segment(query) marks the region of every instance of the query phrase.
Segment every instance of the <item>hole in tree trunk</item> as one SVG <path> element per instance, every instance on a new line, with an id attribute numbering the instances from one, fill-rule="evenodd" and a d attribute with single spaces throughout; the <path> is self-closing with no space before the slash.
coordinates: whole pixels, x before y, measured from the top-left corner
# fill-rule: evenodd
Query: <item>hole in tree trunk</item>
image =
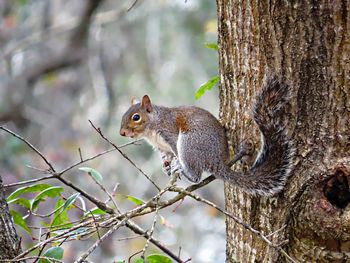
<path id="1" fill-rule="evenodd" d="M 349 185 L 350 177 L 350 173 L 344 169 L 338 169 L 332 177 L 327 181 L 325 186 L 324 189 L 324 193 L 330 203 L 338 207 L 343 209 L 344 208 L 350 203 L 350 192 Z"/>

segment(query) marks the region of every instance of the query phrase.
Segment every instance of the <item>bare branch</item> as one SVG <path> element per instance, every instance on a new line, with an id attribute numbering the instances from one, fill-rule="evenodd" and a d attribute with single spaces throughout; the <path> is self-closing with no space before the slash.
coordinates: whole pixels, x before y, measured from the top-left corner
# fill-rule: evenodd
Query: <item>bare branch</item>
<path id="1" fill-rule="evenodd" d="M 145 254 L 149 245 L 150 241 L 153 236 L 154 229 L 157 222 L 159 207 L 157 204 L 156 208 L 153 222 L 151 228 L 149 232 L 149 237 L 147 239 L 143 249 L 142 252 L 141 258 L 144 260 L 145 260 Z M 158 199 L 157 202 L 159 201 Z"/>
<path id="2" fill-rule="evenodd" d="M 44 176 L 39 178 L 23 181 L 21 182 L 13 183 L 5 185 L 4 184 L 4 188 L 8 188 L 16 186 L 24 185 L 37 182 L 46 180 L 53 179 L 57 176 L 53 175 L 47 175 L 49 176 Z"/>
<path id="3" fill-rule="evenodd" d="M 127 220 L 127 218 L 124 219 L 116 224 L 110 229 L 100 238 L 82 255 L 74 262 L 78 263 L 85 262 L 85 259 L 101 244 L 106 238 L 112 234 L 118 229 L 122 226 L 124 225 Z"/>
<path id="4" fill-rule="evenodd" d="M 96 205 L 96 206 L 109 214 L 114 214 L 115 212 L 113 209 L 108 206 L 103 202 L 97 199 L 93 196 L 87 193 L 87 192 L 76 186 L 71 182 L 65 179 L 60 176 L 55 176 L 55 178 L 62 182 L 64 184 L 70 187 L 78 192 L 87 199 Z"/>
<path id="5" fill-rule="evenodd" d="M 25 262 L 27 260 L 35 260 L 33 259 L 37 260 L 40 259 L 44 260 L 44 259 L 48 261 L 49 262 L 55 262 L 64 263 L 63 261 L 49 257 L 39 256 L 27 256 L 29 257 L 25 257 L 17 259 L 9 259 L 1 260 L 0 258 L 0 262 L 19 262 L 23 261 Z"/>

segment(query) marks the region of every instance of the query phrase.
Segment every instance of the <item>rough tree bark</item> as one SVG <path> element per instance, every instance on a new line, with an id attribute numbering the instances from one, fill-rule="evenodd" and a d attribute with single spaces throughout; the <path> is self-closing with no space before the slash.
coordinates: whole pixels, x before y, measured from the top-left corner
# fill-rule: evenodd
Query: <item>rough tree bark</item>
<path id="1" fill-rule="evenodd" d="M 345 0 L 325 1 L 248 1 L 217 0 L 219 37 L 221 120 L 227 129 L 232 148 L 236 150 L 242 138 L 254 138 L 259 145 L 258 133 L 251 121 L 250 110 L 254 96 L 261 86 L 266 72 L 274 72 L 282 76 L 292 88 L 293 97 L 288 115 L 288 121 L 292 137 L 296 144 L 297 152 L 295 167 L 284 192 L 273 198 L 254 198 L 227 184 L 225 189 L 227 209 L 267 235 L 283 227 L 285 227 L 270 238 L 276 243 L 287 241 L 283 247 L 297 262 L 350 262 L 350 156 L 350 9 L 350 2 Z M 227 219 L 227 262 L 283 262 L 288 261 L 272 248 L 231 220 Z"/>
<path id="2" fill-rule="evenodd" d="M 16 233 L 12 219 L 9 210 L 4 193 L 2 180 L 0 176 L 0 234 L 0 260 L 5 259 L 14 258 L 21 251 L 18 237 Z"/>

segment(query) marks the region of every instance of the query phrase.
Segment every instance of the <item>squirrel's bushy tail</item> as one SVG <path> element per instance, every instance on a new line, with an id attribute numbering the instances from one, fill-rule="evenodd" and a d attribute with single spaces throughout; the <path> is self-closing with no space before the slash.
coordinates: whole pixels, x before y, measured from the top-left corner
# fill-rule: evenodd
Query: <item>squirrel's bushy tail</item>
<path id="1" fill-rule="evenodd" d="M 282 190 L 291 171 L 293 164 L 293 159 L 295 150 L 284 123 L 283 116 L 285 111 L 286 105 L 290 98 L 290 91 L 288 86 L 282 82 L 275 76 L 269 76 L 261 92 L 257 97 L 253 110 L 253 118 L 260 130 L 262 135 L 262 143 L 261 150 L 252 168 L 246 173 L 236 173 L 229 169 L 224 173 L 230 173 L 227 178 L 235 184 L 243 188 L 244 190 L 253 194 L 264 195 L 272 195 Z"/>

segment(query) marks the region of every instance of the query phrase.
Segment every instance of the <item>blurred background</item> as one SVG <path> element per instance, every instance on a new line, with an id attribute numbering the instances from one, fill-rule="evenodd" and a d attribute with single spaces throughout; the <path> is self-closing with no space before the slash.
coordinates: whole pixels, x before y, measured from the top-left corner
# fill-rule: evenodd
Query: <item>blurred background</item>
<path id="1" fill-rule="evenodd" d="M 119 135 L 121 117 L 128 107 L 132 96 L 140 98 L 145 94 L 149 95 L 154 103 L 169 106 L 191 104 L 205 108 L 217 116 L 219 107 L 218 92 L 215 88 L 196 101 L 194 97 L 195 92 L 201 85 L 217 74 L 217 51 L 205 47 L 205 43 L 217 43 L 216 5 L 214 0 L 156 0 L 150 1 L 102 0 L 0 0 L 0 123 L 20 134 L 41 150 L 59 171 L 80 160 L 78 148 L 85 158 L 110 148 L 91 127 L 88 120 L 99 126 L 107 137 L 118 145 L 131 141 Z M 192 262 L 225 262 L 225 226 L 224 217 L 211 208 L 186 198 L 178 208 L 171 207 L 158 212 L 163 219 L 158 221 L 154 235 L 175 252 L 181 250 L 181 259 L 193 258 Z M 84 165 L 98 170 L 104 177 L 104 185 L 111 191 L 114 185 L 118 183 L 118 202 L 124 211 L 135 206 L 123 196 L 130 195 L 146 200 L 156 194 L 155 187 L 117 152 L 112 152 Z M 5 184 L 41 177 L 41 173 L 26 166 L 46 168 L 44 163 L 31 151 L 14 137 L 0 132 L 0 173 Z M 92 262 L 111 262 L 124 259 L 143 248 L 145 242 L 143 238 L 122 239 L 135 235 L 126 230 L 116 233 L 90 256 Z M 160 186 L 164 186 L 169 179 L 161 172 L 160 155 L 143 141 L 141 145 L 132 145 L 124 149 L 128 156 Z M 102 200 L 106 198 L 92 179 L 78 169 L 74 169 L 64 176 Z M 96 237 L 90 239 L 74 241 L 65 245 L 65 262 L 71 262 L 92 245 Z M 199 191 L 200 195 L 223 207 L 223 182 L 215 181 Z M 153 221 L 153 214 L 135 220 L 145 229 L 149 229 Z M 19 229 L 19 234 L 28 242 L 23 244 L 28 247 L 31 243 L 26 233 Z M 30 225 L 40 225 L 36 218 L 29 218 Z M 183 179 L 179 183 L 186 186 L 190 183 Z M 67 195 L 75 192 L 65 187 Z M 149 252 L 158 251 L 151 245 Z M 56 186 L 60 184 L 56 181 L 49 181 Z M 8 194 L 16 189 L 10 188 Z"/>

